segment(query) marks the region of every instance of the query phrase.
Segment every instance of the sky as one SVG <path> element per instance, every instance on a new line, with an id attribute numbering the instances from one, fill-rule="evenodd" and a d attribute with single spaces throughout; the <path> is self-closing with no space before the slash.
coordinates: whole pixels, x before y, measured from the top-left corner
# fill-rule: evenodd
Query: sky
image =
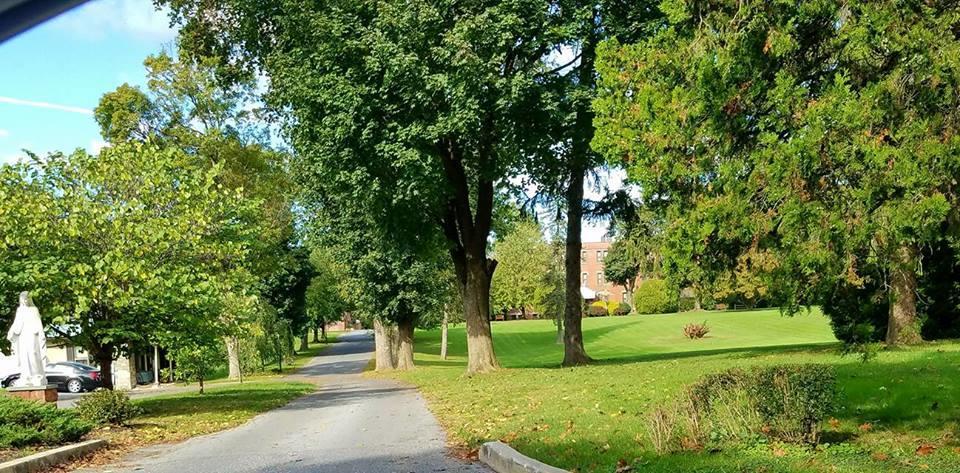
<path id="1" fill-rule="evenodd" d="M 172 47 L 176 32 L 170 28 L 166 11 L 156 11 L 150 0 L 94 0 L 0 44 L 0 64 L 4 65 L 0 78 L 0 163 L 10 163 L 22 158 L 24 149 L 41 155 L 54 151 L 71 152 L 79 147 L 95 153 L 104 145 L 92 114 L 101 96 L 125 83 L 144 86 L 146 81 L 143 61 L 147 56 Z M 607 229 L 607 222 L 583 222 L 583 241 L 591 242 L 600 241 Z M 603 172 L 602 184 L 616 190 L 622 186 L 623 172 Z M 601 195 L 594 184 L 586 183 L 585 198 L 596 199 Z"/>
<path id="2" fill-rule="evenodd" d="M 144 58 L 172 45 L 176 33 L 169 28 L 166 13 L 156 11 L 149 0 L 94 0 L 0 44 L 0 62 L 3 66 L 0 76 L 0 163 L 13 162 L 23 155 L 22 148 L 42 155 L 51 151 L 71 151 L 79 147 L 95 152 L 103 145 L 92 112 L 101 95 L 126 82 L 136 86 L 145 84 Z"/>

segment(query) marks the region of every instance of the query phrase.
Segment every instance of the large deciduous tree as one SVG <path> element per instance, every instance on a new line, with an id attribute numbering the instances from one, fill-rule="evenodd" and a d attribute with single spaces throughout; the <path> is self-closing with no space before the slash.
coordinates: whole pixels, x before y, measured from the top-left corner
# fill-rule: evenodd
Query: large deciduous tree
<path id="1" fill-rule="evenodd" d="M 202 166 L 180 151 L 127 142 L 103 149 L 96 157 L 79 150 L 68 156 L 56 153 L 0 168 L 0 258 L 0 291 L 7 293 L 23 290 L 34 290 L 49 328 L 85 349 L 100 365 L 105 383 L 110 387 L 112 360 L 131 343 L 155 341 L 149 338 L 171 326 L 190 327 L 190 318 L 218 318 L 225 293 L 242 293 L 244 289 L 230 284 L 246 271 L 242 265 L 254 237 L 249 224 L 257 202 L 241 199 L 239 193 L 217 184 L 222 168 Z"/>
<path id="2" fill-rule="evenodd" d="M 662 2 L 670 24 L 647 41 L 634 44 L 608 43 L 600 52 L 601 98 L 596 101 L 598 135 L 593 143 L 611 160 L 625 163 L 650 200 L 659 202 L 668 218 L 667 240 L 699 260 L 707 281 L 738 264 L 745 254 L 775 255 L 779 263 L 757 269 L 771 272 L 788 305 L 822 303 L 827 313 L 863 306 L 870 294 L 884 293 L 889 305 L 884 336 L 890 346 L 920 341 L 915 295 L 922 258 L 932 247 L 955 242 L 956 180 L 960 173 L 960 38 L 956 6 L 950 2 L 879 2 L 823 0 L 814 2 L 708 1 Z M 860 304 L 843 304 L 847 294 L 860 296 Z"/>
<path id="3" fill-rule="evenodd" d="M 417 240 L 432 232 L 444 235 L 463 293 L 470 373 L 497 369 L 490 328 L 490 282 L 497 264 L 486 255 L 497 186 L 515 171 L 520 157 L 550 153 L 551 141 L 539 130 L 552 100 L 539 75 L 543 68 L 541 60 L 557 43 L 557 5 L 539 0 L 480 1 L 384 1 L 362 0 L 350 2 L 289 0 L 269 4 L 247 0 L 234 0 L 213 4 L 198 0 L 169 0 L 176 21 L 182 24 L 181 41 L 187 50 L 221 57 L 224 77 L 260 72 L 269 79 L 268 102 L 290 115 L 288 135 L 300 158 L 295 164 L 302 181 L 318 194 L 348 195 L 358 207 L 366 209 L 389 234 Z"/>

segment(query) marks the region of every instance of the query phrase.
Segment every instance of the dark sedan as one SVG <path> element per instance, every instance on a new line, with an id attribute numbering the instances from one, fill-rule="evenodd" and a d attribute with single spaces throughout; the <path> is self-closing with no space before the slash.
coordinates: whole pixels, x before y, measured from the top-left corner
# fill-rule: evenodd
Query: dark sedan
<path id="1" fill-rule="evenodd" d="M 101 386 L 101 374 L 99 369 L 81 363 L 71 362 L 59 362 L 46 365 L 46 375 L 48 384 L 56 385 L 58 390 L 73 393 L 77 393 L 95 390 Z M 0 387 L 6 388 L 19 378 L 19 374 L 13 374 L 0 381 Z"/>

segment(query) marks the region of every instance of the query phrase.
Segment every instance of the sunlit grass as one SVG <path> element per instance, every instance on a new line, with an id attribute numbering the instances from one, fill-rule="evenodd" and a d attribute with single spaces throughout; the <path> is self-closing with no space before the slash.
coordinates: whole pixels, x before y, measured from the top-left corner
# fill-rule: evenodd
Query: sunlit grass
<path id="1" fill-rule="evenodd" d="M 598 361 L 593 367 L 559 368 L 563 348 L 555 343 L 556 330 L 550 321 L 517 321 L 494 323 L 495 349 L 505 369 L 488 375 L 464 377 L 466 344 L 463 327 L 451 329 L 450 360 L 439 360 L 439 331 L 418 332 L 416 342 L 416 371 L 395 375 L 419 386 L 428 398 L 431 407 L 455 439 L 471 449 L 488 440 L 504 440 L 522 452 L 561 467 L 582 472 L 612 472 L 621 459 L 638 471 L 675 472 L 813 472 L 960 471 L 960 446 L 957 420 L 960 416 L 960 342 L 932 344 L 913 349 L 881 353 L 878 359 L 865 365 L 851 357 L 840 357 L 826 318 L 816 313 L 787 318 L 772 310 L 746 312 L 702 313 L 584 319 L 584 334 L 588 353 Z M 792 446 L 750 445 L 732 451 L 687 453 L 660 457 L 653 454 L 643 420 L 651 408 L 676 396 L 684 386 L 704 374 L 729 368 L 782 363 L 822 363 L 835 365 L 842 394 L 834 425 L 826 425 L 828 443 L 817 451 Z M 707 321 L 712 331 L 704 340 L 686 340 L 681 329 L 686 323 Z M 935 447 L 930 454 L 918 455 L 917 449 L 924 444 Z"/>

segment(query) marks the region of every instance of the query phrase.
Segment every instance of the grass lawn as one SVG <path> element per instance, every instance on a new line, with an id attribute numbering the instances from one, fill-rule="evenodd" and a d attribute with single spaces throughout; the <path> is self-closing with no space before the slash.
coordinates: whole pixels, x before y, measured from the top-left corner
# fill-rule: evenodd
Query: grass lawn
<path id="1" fill-rule="evenodd" d="M 572 369 L 559 367 L 563 349 L 555 343 L 555 329 L 551 321 L 515 321 L 494 323 L 495 350 L 505 370 L 469 378 L 464 376 L 466 344 L 463 327 L 450 329 L 450 359 L 439 360 L 439 331 L 421 331 L 416 334 L 416 371 L 392 375 L 418 385 L 454 440 L 471 449 L 486 441 L 502 439 L 524 453 L 558 466 L 580 472 L 613 472 L 621 460 L 637 471 L 668 472 L 815 472 L 960 471 L 960 342 L 935 343 L 912 349 L 882 353 L 877 360 L 864 364 L 852 357 L 840 357 L 826 318 L 817 313 L 784 318 L 775 310 L 735 312 L 711 312 L 584 319 L 584 335 L 588 353 L 598 361 L 595 365 Z M 704 374 L 732 367 L 786 363 L 822 363 L 835 365 L 841 390 L 841 406 L 825 428 L 824 443 L 817 449 L 759 443 L 733 451 L 701 452 L 656 456 L 646 435 L 645 418 L 651 408 L 676 396 L 684 386 Z M 705 340 L 686 340 L 680 330 L 686 323 L 706 320 L 712 331 Z"/>

